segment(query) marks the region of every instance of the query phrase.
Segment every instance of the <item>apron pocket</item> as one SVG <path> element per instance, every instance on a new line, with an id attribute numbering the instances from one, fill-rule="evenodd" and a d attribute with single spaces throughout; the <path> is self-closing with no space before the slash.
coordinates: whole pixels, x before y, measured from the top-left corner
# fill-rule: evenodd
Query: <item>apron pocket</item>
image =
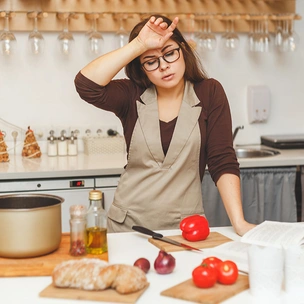
<path id="1" fill-rule="evenodd" d="M 127 215 L 127 211 L 122 209 L 119 207 L 113 204 L 112 204 L 108 212 L 107 216 L 112 220 L 121 224 L 122 223 L 125 221 Z"/>

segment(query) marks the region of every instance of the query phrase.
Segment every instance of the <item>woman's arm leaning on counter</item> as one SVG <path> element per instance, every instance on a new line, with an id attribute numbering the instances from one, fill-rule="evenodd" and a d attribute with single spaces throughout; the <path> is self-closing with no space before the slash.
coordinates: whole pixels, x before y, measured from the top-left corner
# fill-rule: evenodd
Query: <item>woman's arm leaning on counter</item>
<path id="1" fill-rule="evenodd" d="M 230 221 L 236 233 L 242 236 L 248 231 L 256 226 L 247 222 L 244 218 L 243 210 L 242 206 L 240 184 L 240 180 L 238 176 L 233 174 L 224 174 L 218 179 L 217 186 Z"/>

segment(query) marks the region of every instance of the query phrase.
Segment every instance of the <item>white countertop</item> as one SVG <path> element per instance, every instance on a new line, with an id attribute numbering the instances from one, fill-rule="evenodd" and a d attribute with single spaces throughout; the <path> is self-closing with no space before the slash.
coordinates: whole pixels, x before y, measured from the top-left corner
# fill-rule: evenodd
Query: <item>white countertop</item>
<path id="1" fill-rule="evenodd" d="M 60 156 L 50 157 L 46 154 L 42 154 L 41 158 L 24 158 L 19 155 L 14 155 L 10 156 L 10 161 L 6 163 L 0 163 L 0 179 L 19 179 L 52 178 L 73 177 L 82 176 L 80 177 L 90 176 L 113 175 L 119 175 L 121 174 L 126 163 L 126 154 L 97 154 L 87 155 L 83 153 L 80 153 L 76 156 Z"/>
<path id="2" fill-rule="evenodd" d="M 189 302 L 159 295 L 161 291 L 174 286 L 190 278 L 192 270 L 201 263 L 202 259 L 208 256 L 208 252 L 181 251 L 170 253 L 176 258 L 176 267 L 172 274 L 163 275 L 157 274 L 154 269 L 153 265 L 159 251 L 157 247 L 153 245 L 147 240 L 148 236 L 135 232 L 127 233 L 115 233 L 108 235 L 109 260 L 110 264 L 121 263 L 132 265 L 137 258 L 144 257 L 150 261 L 151 266 L 150 270 L 147 274 L 147 278 L 150 284 L 148 288 L 136 303 L 141 304 L 172 304 L 184 304 Z M 87 304 L 98 303 L 94 301 L 53 299 L 49 298 L 40 298 L 38 294 L 51 283 L 51 277 L 18 277 L 14 278 L 0 278 L 0 285 L 1 303 L 10 304 L 30 303 L 35 304 Z M 227 304 L 261 303 L 260 301 L 256 301 L 250 293 L 248 289 L 221 303 Z M 211 228 L 211 231 L 217 231 L 234 240 L 238 240 L 241 238 L 233 232 L 232 227 L 221 227 L 219 228 Z M 286 294 L 282 291 L 280 302 L 275 304 L 297 303 L 287 298 Z M 159 231 L 167 236 L 180 234 L 180 230 Z"/>
<path id="3" fill-rule="evenodd" d="M 21 155 L 10 155 L 10 161 L 6 163 L 0 163 L 0 179 L 21 179 L 52 178 L 73 177 L 121 175 L 126 162 L 126 154 L 96 154 L 88 155 L 80 153 L 76 156 L 62 156 L 50 157 L 43 153 L 42 158 L 32 159 L 21 158 Z M 240 168 L 264 167 L 295 166 L 300 165 L 304 165 L 304 149 L 291 150 L 288 149 L 284 150 L 279 150 L 280 154 L 269 157 L 247 158 L 239 158 Z M 241 147 L 248 147 L 258 149 L 262 146 L 259 145 L 254 146 L 238 146 Z M 273 148 L 263 147 L 269 149 Z"/>
<path id="4" fill-rule="evenodd" d="M 304 149 L 281 149 L 281 150 L 261 145 L 243 145 L 245 146 L 240 145 L 235 147 L 240 148 L 249 148 L 258 149 L 263 148 L 263 149 L 279 151 L 280 154 L 272 156 L 252 158 L 239 158 L 238 160 L 240 164 L 240 168 L 264 167 L 270 167 L 291 166 L 304 165 Z"/>

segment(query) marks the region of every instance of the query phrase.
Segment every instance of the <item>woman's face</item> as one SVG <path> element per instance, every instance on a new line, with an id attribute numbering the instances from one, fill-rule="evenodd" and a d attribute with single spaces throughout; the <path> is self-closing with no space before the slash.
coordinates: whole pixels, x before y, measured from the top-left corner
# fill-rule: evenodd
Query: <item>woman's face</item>
<path id="1" fill-rule="evenodd" d="M 172 88 L 179 84 L 182 81 L 184 81 L 185 63 L 182 50 L 176 42 L 170 39 L 166 43 L 161 49 L 157 49 L 149 50 L 144 53 L 140 56 L 140 61 L 143 66 L 142 67 L 150 81 L 157 87 L 162 88 Z"/>

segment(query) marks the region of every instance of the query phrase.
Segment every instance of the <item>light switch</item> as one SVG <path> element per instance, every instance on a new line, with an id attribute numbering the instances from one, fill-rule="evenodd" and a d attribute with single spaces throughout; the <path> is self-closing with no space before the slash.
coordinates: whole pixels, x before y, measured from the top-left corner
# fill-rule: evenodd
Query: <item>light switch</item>
<path id="1" fill-rule="evenodd" d="M 268 86 L 264 86 L 260 85 L 262 86 L 248 86 L 247 93 L 247 107 L 248 113 L 249 123 L 262 123 L 266 122 L 269 116 L 270 112 L 270 101 L 271 97 L 270 92 Z"/>

